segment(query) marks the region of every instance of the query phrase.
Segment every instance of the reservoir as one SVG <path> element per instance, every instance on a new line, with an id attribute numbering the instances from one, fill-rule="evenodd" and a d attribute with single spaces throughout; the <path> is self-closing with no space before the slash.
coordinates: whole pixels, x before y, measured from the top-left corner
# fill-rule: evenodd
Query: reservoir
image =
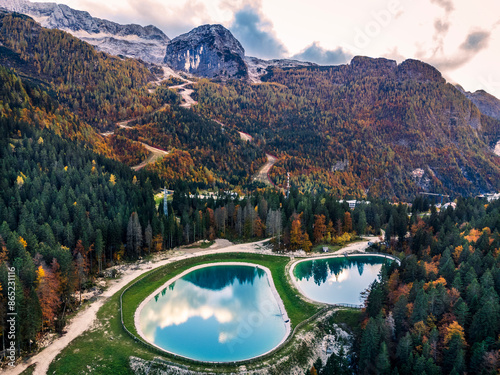
<path id="1" fill-rule="evenodd" d="M 245 360 L 259 356 L 272 350 L 288 337 L 290 326 L 288 318 L 274 286 L 270 272 L 267 268 L 251 264 L 211 264 L 192 268 L 171 280 L 145 300 L 137 309 L 135 320 L 138 333 L 148 342 L 168 352 L 195 360 L 213 362 L 228 362 Z"/>
<path id="2" fill-rule="evenodd" d="M 360 305 L 364 302 L 361 298 L 361 293 L 368 288 L 373 281 L 376 280 L 383 264 L 387 262 L 392 262 L 392 259 L 387 259 L 383 257 L 366 255 L 360 256 L 349 255 L 348 257 L 342 256 L 301 261 L 295 264 L 291 271 L 292 280 L 302 294 L 308 298 L 315 301 L 331 304 L 347 304 Z"/>

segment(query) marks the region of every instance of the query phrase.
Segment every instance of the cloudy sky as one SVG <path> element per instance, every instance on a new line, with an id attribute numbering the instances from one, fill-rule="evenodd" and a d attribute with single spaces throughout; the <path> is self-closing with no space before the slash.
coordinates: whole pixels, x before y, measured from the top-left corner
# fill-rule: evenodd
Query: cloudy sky
<path id="1" fill-rule="evenodd" d="M 353 55 L 393 58 L 399 62 L 407 58 L 417 58 L 436 66 L 451 83 L 459 83 L 468 90 L 484 89 L 500 98 L 500 71 L 497 66 L 500 55 L 500 2 L 495 0 L 335 0 L 108 0 L 56 0 L 74 8 L 88 11 L 94 16 L 124 23 L 154 24 L 172 38 L 205 23 L 219 23 L 230 29 L 243 45 L 247 55 L 265 58 L 277 58 L 290 57 L 325 64 L 339 64 L 349 62 Z"/>

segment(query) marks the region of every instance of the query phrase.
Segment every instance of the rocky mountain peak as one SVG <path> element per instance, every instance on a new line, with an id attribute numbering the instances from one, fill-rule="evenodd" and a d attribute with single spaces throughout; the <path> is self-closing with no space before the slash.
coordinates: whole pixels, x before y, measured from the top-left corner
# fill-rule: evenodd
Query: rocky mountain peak
<path id="1" fill-rule="evenodd" d="M 409 79 L 414 80 L 421 82 L 435 82 L 444 83 L 445 81 L 441 74 L 437 69 L 430 65 L 421 61 L 412 59 L 407 59 L 402 63 L 398 66 L 397 73 L 399 80 L 405 80 Z"/>
<path id="2" fill-rule="evenodd" d="M 482 113 L 495 119 L 500 120 L 500 101 L 499 99 L 483 90 L 478 90 L 474 92 L 469 92 L 464 90 L 462 86 L 456 85 L 455 87 L 459 90 L 470 100 L 475 104 Z"/>
<path id="3" fill-rule="evenodd" d="M 353 73 L 358 76 L 385 77 L 393 77 L 400 81 L 407 80 L 411 80 L 421 82 L 435 82 L 444 83 L 445 80 L 437 69 L 430 65 L 421 61 L 412 59 L 408 59 L 398 65 L 396 61 L 384 58 L 372 58 L 364 56 L 356 56 L 351 60 L 350 67 Z"/>
<path id="4" fill-rule="evenodd" d="M 211 78 L 246 78 L 248 75 L 248 69 L 245 63 L 244 58 L 245 51 L 239 41 L 234 37 L 230 31 L 220 25 L 204 25 L 194 29 L 171 40 L 167 47 L 167 52 L 164 61 L 174 69 L 184 71 L 188 73 Z"/>
<path id="5" fill-rule="evenodd" d="M 98 49 L 107 53 L 141 59 L 148 62 L 158 63 L 163 61 L 166 45 L 170 39 L 157 27 L 150 25 L 145 27 L 135 24 L 122 25 L 114 22 L 93 17 L 87 12 L 74 9 L 64 4 L 48 3 L 35 3 L 25 0 L 0 0 L 0 6 L 8 10 L 29 15 L 45 27 L 63 30 L 93 45 Z"/>

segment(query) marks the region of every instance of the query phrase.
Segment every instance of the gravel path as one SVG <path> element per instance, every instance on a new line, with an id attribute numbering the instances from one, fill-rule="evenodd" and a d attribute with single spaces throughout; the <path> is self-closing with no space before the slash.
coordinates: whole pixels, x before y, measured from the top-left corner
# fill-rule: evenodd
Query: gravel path
<path id="1" fill-rule="evenodd" d="M 259 181 L 264 183 L 268 185 L 274 185 L 271 181 L 268 175 L 268 174 L 270 170 L 278 160 L 277 158 L 271 155 L 266 153 L 267 160 L 266 164 L 262 167 L 261 168 L 253 178 L 254 181 Z"/>
<path id="2" fill-rule="evenodd" d="M 239 131 L 238 131 L 240 138 L 244 141 L 252 142 L 253 138 L 252 136 L 247 133 Z M 225 125 L 225 124 L 217 120 L 212 120 L 222 126 L 224 129 Z"/>
<path id="3" fill-rule="evenodd" d="M 143 168 L 147 165 L 155 162 L 160 158 L 164 156 L 169 154 L 169 152 L 156 148 L 146 144 L 146 143 L 141 142 L 141 143 L 150 153 L 147 159 L 135 166 L 134 166 L 130 168 L 136 171 L 139 170 Z"/>
<path id="4" fill-rule="evenodd" d="M 193 99 L 192 99 L 191 95 L 194 91 L 195 90 L 186 88 L 187 85 L 194 84 L 195 82 L 187 80 L 186 82 L 180 85 L 170 86 L 169 89 L 178 89 L 180 94 L 184 101 L 185 102 L 179 106 L 186 108 L 191 108 L 192 104 L 193 105 L 199 104 Z"/>

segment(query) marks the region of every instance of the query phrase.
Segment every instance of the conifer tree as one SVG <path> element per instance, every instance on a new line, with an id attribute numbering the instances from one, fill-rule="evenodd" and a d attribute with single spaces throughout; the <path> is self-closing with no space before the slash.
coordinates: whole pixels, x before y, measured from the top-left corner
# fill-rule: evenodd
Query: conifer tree
<path id="1" fill-rule="evenodd" d="M 137 212 L 133 212 L 130 217 L 127 228 L 127 254 L 129 258 L 138 258 L 141 254 L 141 248 L 143 239 L 142 234 L 142 229 Z"/>

